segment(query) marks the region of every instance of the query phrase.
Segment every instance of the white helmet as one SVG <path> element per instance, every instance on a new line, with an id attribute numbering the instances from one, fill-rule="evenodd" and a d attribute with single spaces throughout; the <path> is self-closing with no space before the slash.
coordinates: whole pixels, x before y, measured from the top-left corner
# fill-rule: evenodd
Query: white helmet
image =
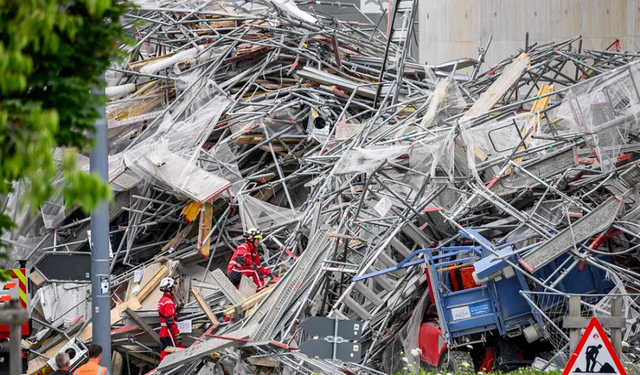
<path id="1" fill-rule="evenodd" d="M 170 277 L 168 277 L 163 279 L 162 279 L 159 286 L 160 291 L 165 292 L 169 292 L 170 289 L 174 287 L 175 283 L 174 279 Z"/>

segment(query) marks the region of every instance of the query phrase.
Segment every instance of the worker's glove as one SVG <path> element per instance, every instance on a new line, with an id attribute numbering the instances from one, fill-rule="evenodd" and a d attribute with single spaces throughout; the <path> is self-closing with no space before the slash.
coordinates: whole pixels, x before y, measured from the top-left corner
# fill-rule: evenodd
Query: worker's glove
<path id="1" fill-rule="evenodd" d="M 260 267 L 260 272 L 261 272 L 263 276 L 267 276 L 271 275 L 271 272 L 269 268 L 265 267 Z"/>
<path id="2" fill-rule="evenodd" d="M 252 260 L 247 258 L 240 256 L 236 258 L 236 262 L 242 266 L 251 266 L 252 264 Z"/>
<path id="3" fill-rule="evenodd" d="M 182 345 L 182 338 L 180 333 L 179 332 L 175 334 L 175 336 L 177 343 L 178 346 Z"/>

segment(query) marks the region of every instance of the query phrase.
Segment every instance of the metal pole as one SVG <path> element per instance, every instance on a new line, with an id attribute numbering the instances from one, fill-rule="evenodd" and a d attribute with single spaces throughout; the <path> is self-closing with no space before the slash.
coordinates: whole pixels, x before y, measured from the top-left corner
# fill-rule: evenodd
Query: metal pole
<path id="1" fill-rule="evenodd" d="M 91 214 L 91 238 L 92 244 L 91 249 L 92 253 L 91 272 L 92 296 L 92 342 L 103 348 L 101 365 L 111 371 L 110 304 L 110 294 L 109 279 L 110 275 L 109 254 L 109 205 L 108 201 L 102 201 Z M 99 175 L 103 181 L 108 181 L 107 142 L 107 126 L 105 118 L 105 107 L 102 106 L 98 108 L 100 116 L 95 123 L 95 132 L 94 137 L 96 144 L 90 154 L 90 171 Z M 94 95 L 104 95 L 103 89 L 94 88 L 92 91 Z M 104 73 L 100 78 L 104 82 Z"/>
<path id="2" fill-rule="evenodd" d="M 9 337 L 10 340 L 9 345 L 10 358 L 9 363 L 9 375 L 18 375 L 22 374 L 22 356 L 21 350 L 22 324 L 29 320 L 29 315 L 27 311 L 18 305 L 17 301 L 12 300 L 6 308 L 0 310 L 0 324 L 5 324 L 9 325 L 10 332 Z"/>
<path id="3" fill-rule="evenodd" d="M 335 375 L 335 365 L 337 353 L 337 344 L 338 324 L 338 316 L 336 313 L 334 316 L 334 327 L 333 344 L 332 365 L 332 375 Z"/>
<path id="4" fill-rule="evenodd" d="M 18 375 L 22 374 L 22 365 L 21 344 L 22 328 L 20 323 L 10 324 L 10 375 Z"/>

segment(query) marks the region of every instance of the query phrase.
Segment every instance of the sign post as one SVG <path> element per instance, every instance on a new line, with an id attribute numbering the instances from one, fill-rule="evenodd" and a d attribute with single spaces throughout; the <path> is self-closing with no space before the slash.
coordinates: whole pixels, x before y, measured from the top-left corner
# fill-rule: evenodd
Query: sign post
<path id="1" fill-rule="evenodd" d="M 619 296 L 611 299 L 611 316 L 600 317 L 598 324 L 606 328 L 610 329 L 612 342 L 613 347 L 618 357 L 622 355 L 622 330 L 626 325 L 626 320 L 622 314 L 622 300 Z M 580 339 L 580 330 L 588 326 L 591 322 L 590 318 L 580 316 L 581 308 L 581 297 L 578 295 L 570 295 L 569 316 L 563 318 L 563 327 L 570 329 L 570 351 L 574 351 L 576 348 Z"/>
<path id="2" fill-rule="evenodd" d="M 310 334 L 313 338 L 301 344 L 299 348 L 304 354 L 312 358 L 325 359 L 332 359 L 332 364 L 333 371 L 335 374 L 335 359 L 345 362 L 360 362 L 361 358 L 361 347 L 358 342 L 361 338 L 363 322 L 355 320 L 344 320 L 332 319 L 325 317 L 314 316 L 300 323 L 301 328 Z M 329 332 L 333 332 L 333 336 L 327 336 Z"/>
<path id="3" fill-rule="evenodd" d="M 578 343 L 565 368 L 562 375 L 570 375 L 591 373 L 592 374 L 611 374 L 626 375 L 626 372 L 620 360 L 600 323 L 597 318 L 593 317 L 588 325 L 584 334 Z"/>

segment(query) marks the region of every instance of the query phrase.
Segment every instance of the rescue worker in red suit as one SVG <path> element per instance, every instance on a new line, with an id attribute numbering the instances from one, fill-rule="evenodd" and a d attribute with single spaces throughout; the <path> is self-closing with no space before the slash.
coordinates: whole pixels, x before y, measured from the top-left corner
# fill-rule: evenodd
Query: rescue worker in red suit
<path id="1" fill-rule="evenodd" d="M 243 276 L 250 277 L 257 286 L 257 290 L 262 290 L 265 286 L 265 278 L 271 274 L 269 269 L 261 266 L 261 262 L 257 252 L 257 248 L 262 238 L 262 233 L 259 229 L 251 228 L 244 235 L 246 242 L 242 243 L 235 251 L 229 263 L 227 271 L 229 280 L 238 288 Z"/>
<path id="2" fill-rule="evenodd" d="M 161 328 L 159 333 L 161 344 L 162 344 L 160 356 L 162 361 L 169 353 L 164 350 L 166 347 L 171 346 L 180 348 L 184 348 L 181 335 L 176 321 L 177 309 L 174 298 L 175 282 L 173 278 L 169 277 L 163 279 L 160 283 L 159 289 L 164 293 L 158 304 L 157 310 L 160 317 Z"/>

